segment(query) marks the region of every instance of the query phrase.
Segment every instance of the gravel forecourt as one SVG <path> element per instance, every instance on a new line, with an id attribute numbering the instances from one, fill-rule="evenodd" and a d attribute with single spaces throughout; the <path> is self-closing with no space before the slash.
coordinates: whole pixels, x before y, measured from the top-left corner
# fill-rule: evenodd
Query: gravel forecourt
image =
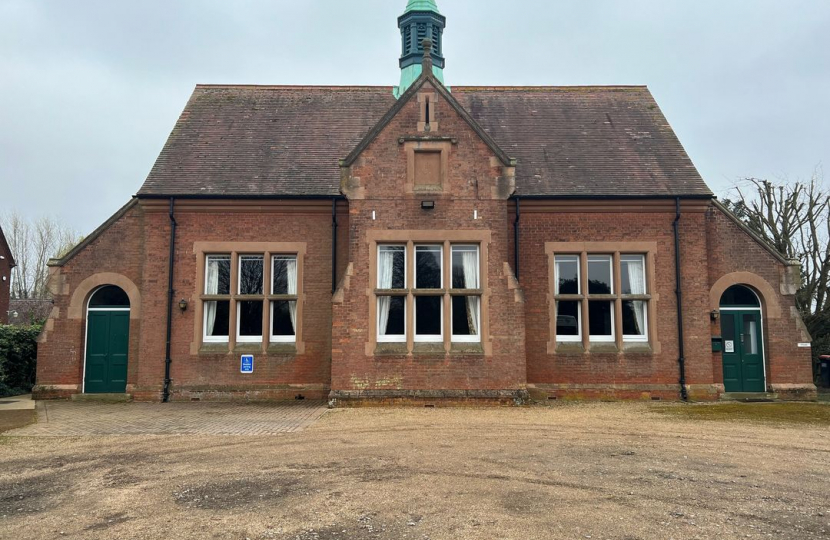
<path id="1" fill-rule="evenodd" d="M 797 539 L 830 538 L 830 426 L 823 424 L 700 419 L 665 412 L 684 405 L 594 403 L 495 409 L 352 409 L 328 411 L 305 431 L 263 436 L 145 435 L 54 437 L 0 436 L 0 538 L 235 539 L 495 539 Z"/>

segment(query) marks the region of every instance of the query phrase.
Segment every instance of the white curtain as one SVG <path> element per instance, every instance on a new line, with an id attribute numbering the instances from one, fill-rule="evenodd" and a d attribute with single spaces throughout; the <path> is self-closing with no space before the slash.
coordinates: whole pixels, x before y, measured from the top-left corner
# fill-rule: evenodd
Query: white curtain
<path id="1" fill-rule="evenodd" d="M 626 260 L 629 281 L 632 295 L 643 295 L 646 293 L 645 284 L 644 261 L 641 257 L 640 259 L 634 259 Z M 645 302 L 639 301 L 632 302 L 635 317 L 640 334 L 645 334 Z"/>
<path id="2" fill-rule="evenodd" d="M 394 255 L 394 251 L 379 250 L 379 275 L 378 288 L 384 290 L 392 289 Z M 379 327 L 380 335 L 386 335 L 386 331 L 388 323 L 391 303 L 391 296 L 381 296 L 379 299 Z"/>
<path id="3" fill-rule="evenodd" d="M 466 251 L 462 253 L 462 262 L 466 289 L 479 289 L 479 259 L 477 251 Z M 478 311 L 480 298 L 476 296 L 466 296 L 467 304 L 467 312 L 470 330 L 470 335 L 478 335 Z"/>
<path id="4" fill-rule="evenodd" d="M 286 260 L 287 280 L 287 294 L 292 295 L 297 295 L 297 259 L 290 259 Z M 289 301 L 289 305 L 290 317 L 293 329 L 296 335 L 297 324 L 296 320 L 297 316 L 297 301 Z"/>
<path id="5" fill-rule="evenodd" d="M 208 264 L 205 289 L 205 295 L 217 295 L 219 284 L 219 260 L 215 259 L 208 259 Z M 205 303 L 206 323 L 206 336 L 212 336 L 214 331 L 217 307 L 217 301 L 210 301 Z"/>

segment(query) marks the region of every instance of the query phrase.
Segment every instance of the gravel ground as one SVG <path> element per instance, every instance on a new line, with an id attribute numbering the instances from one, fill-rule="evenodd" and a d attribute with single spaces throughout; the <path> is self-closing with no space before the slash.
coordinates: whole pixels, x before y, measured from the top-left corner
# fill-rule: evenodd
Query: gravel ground
<path id="1" fill-rule="evenodd" d="M 176 538 L 333 540 L 478 538 L 483 539 L 706 539 L 757 538 L 796 539 L 830 538 L 830 429 L 825 425 L 691 420 L 675 414 L 658 414 L 647 404 L 583 404 L 521 409 L 375 409 L 330 411 L 305 432 L 271 436 L 139 436 L 48 438 L 0 437 L 0 537 L 12 539 L 47 538 Z"/>

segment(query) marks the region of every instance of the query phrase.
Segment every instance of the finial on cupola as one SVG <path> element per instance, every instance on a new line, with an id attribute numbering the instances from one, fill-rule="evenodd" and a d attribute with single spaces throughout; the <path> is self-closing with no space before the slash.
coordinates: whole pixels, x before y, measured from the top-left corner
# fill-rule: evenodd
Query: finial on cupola
<path id="1" fill-rule="evenodd" d="M 402 43 L 402 51 L 400 59 L 401 77 L 400 86 L 395 88 L 394 94 L 397 99 L 420 77 L 428 57 L 431 70 L 436 79 L 443 83 L 443 69 L 445 65 L 445 60 L 443 56 L 443 32 L 446 25 L 446 18 L 440 13 L 434 0 L 409 0 L 404 14 L 398 18 L 398 25 L 401 31 Z M 429 53 L 425 54 L 425 44 L 428 40 L 430 45 Z"/>
<path id="2" fill-rule="evenodd" d="M 424 51 L 422 62 L 422 73 L 427 73 L 431 72 L 433 67 L 432 56 L 432 39 L 427 38 L 422 41 L 423 52 Z"/>

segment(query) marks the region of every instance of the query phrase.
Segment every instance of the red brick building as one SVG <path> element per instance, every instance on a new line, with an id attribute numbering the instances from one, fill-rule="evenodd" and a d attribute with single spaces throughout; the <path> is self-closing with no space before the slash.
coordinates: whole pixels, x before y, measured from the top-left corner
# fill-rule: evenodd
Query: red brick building
<path id="1" fill-rule="evenodd" d="M 9 324 L 9 309 L 11 278 L 11 270 L 16 266 L 15 261 L 1 227 L 0 230 L 0 324 Z"/>
<path id="2" fill-rule="evenodd" d="M 534 398 L 716 399 L 725 392 L 772 392 L 785 399 L 814 397 L 808 336 L 794 305 L 799 269 L 750 233 L 714 199 L 646 87 L 445 87 L 442 36 L 445 21 L 431 0 L 412 0 L 399 22 L 402 31 L 401 86 L 393 87 L 197 86 L 138 195 L 64 258 L 52 262 L 55 308 L 40 339 L 36 397 L 51 398 L 86 392 L 125 392 L 140 400 L 275 399 L 328 399 L 339 405 L 357 402 L 453 401 L 518 403 Z"/>

